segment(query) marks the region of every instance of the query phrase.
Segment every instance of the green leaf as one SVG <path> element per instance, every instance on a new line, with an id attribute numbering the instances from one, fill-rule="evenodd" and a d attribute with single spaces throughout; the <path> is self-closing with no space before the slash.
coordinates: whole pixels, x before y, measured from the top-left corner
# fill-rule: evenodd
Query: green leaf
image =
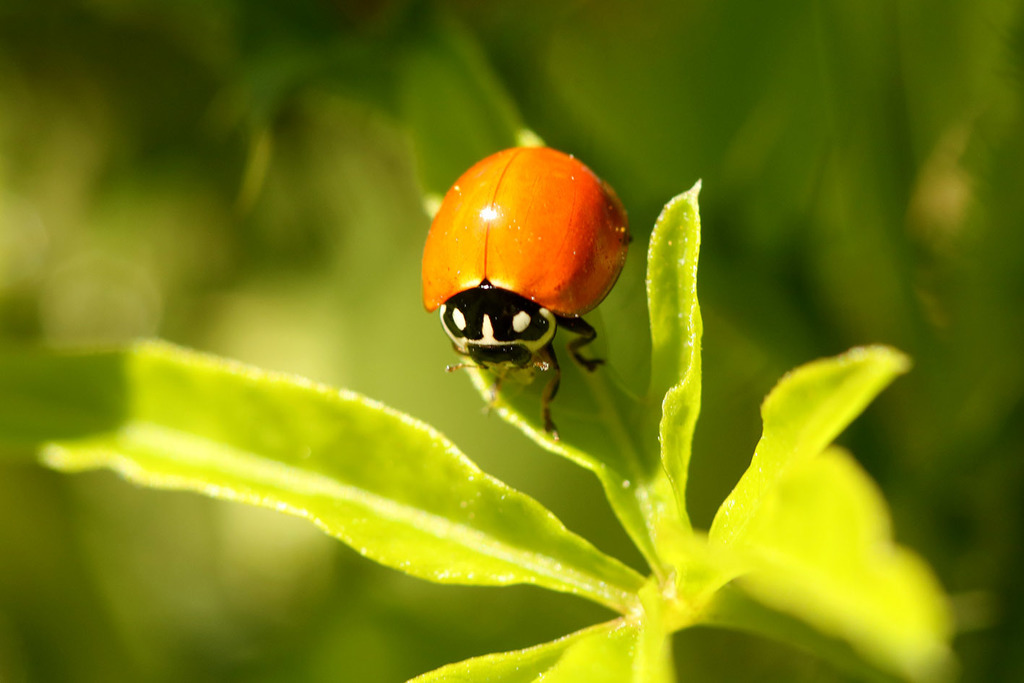
<path id="1" fill-rule="evenodd" d="M 88 354 L 0 354 L 0 448 L 36 445 L 48 465 L 68 471 L 107 467 L 140 484 L 157 488 L 192 490 L 214 497 L 270 507 L 307 518 L 369 558 L 418 577 L 439 582 L 481 585 L 533 584 L 586 597 L 623 613 L 631 610 L 643 578 L 568 530 L 543 506 L 480 471 L 443 436 L 411 418 L 353 393 L 334 390 L 299 378 L 266 372 L 159 343 L 141 343 L 126 351 Z"/>
<path id="2" fill-rule="evenodd" d="M 949 673 L 951 621 L 942 590 L 923 560 L 893 543 L 890 519 L 880 492 L 850 455 L 833 447 L 816 458 L 795 463 L 762 500 L 759 513 L 748 525 L 744 536 L 749 569 L 737 582 L 738 586 L 769 608 L 800 618 L 826 634 L 843 639 L 869 661 L 882 668 L 912 680 L 931 681 Z"/>
<path id="3" fill-rule="evenodd" d="M 685 493 L 694 431 L 701 401 L 701 349 L 702 323 L 697 296 L 697 266 L 700 243 L 700 220 L 698 203 L 699 183 L 668 203 L 657 220 L 651 237 L 648 259 L 647 291 L 652 333 L 652 369 L 649 396 L 653 400 L 662 399 L 659 432 L 662 460 L 672 483 L 684 523 L 690 527 L 686 514 Z"/>
<path id="4" fill-rule="evenodd" d="M 501 418 L 521 431 L 543 448 L 593 472 L 600 482 L 610 505 L 623 527 L 656 573 L 666 572 L 662 558 L 672 556 L 661 546 L 672 538 L 672 530 L 662 528 L 677 518 L 674 495 L 661 467 L 645 458 L 646 453 L 639 442 L 641 435 L 629 425 L 628 411 L 637 404 L 617 387 L 610 386 L 603 367 L 592 373 L 585 373 L 571 363 L 565 363 L 556 414 L 561 439 L 556 442 L 540 423 L 539 399 L 535 390 L 525 391 L 509 382 L 504 383 L 492 407 Z M 489 402 L 494 379 L 487 371 L 471 369 L 467 372 L 482 397 Z"/>
<path id="5" fill-rule="evenodd" d="M 726 571 L 737 579 L 716 596 L 703 621 L 762 631 L 849 666 L 853 650 L 878 670 L 912 680 L 935 680 L 949 672 L 950 618 L 941 589 L 923 561 L 893 543 L 888 514 L 881 495 L 849 454 L 828 445 L 896 375 L 908 369 L 907 357 L 886 347 L 867 347 L 802 366 L 782 379 L 763 404 L 764 432 L 750 466 L 717 514 L 708 537 L 712 545 L 736 559 Z M 734 587 L 745 592 L 758 603 L 736 601 Z M 829 643 L 829 637 L 848 644 L 850 650 Z M 800 628 L 789 616 L 805 623 L 816 630 Z"/>
<path id="6" fill-rule="evenodd" d="M 638 654 L 642 652 L 643 628 L 636 622 L 619 619 L 614 621 L 588 628 L 552 642 L 518 651 L 488 655 L 449 665 L 414 679 L 413 683 L 430 683 L 443 681 L 447 683 L 525 683 L 536 681 L 547 683 L 620 683 L 631 681 L 638 683 L 668 683 L 669 679 L 661 677 L 649 678 L 645 669 L 637 663 Z"/>
<path id="7" fill-rule="evenodd" d="M 818 455 L 896 376 L 909 368 L 909 360 L 902 353 L 887 347 L 876 346 L 855 348 L 839 356 L 808 363 L 787 374 L 770 393 L 762 405 L 763 433 L 749 467 L 716 514 L 709 533 L 711 542 L 730 544 L 741 538 L 748 523 L 756 516 L 764 498 L 777 484 L 788 468 Z"/>
<path id="8" fill-rule="evenodd" d="M 700 234 L 697 185 L 669 202 L 656 223 L 648 254 L 647 290 L 652 319 L 653 359 L 649 398 L 639 401 L 620 385 L 609 380 L 609 369 L 584 374 L 583 381 L 575 384 L 576 368 L 564 367 L 557 420 L 563 440 L 556 442 L 539 425 L 536 397 L 531 394 L 511 395 L 505 388 L 494 405 L 500 415 L 545 448 L 595 472 L 616 515 L 656 574 L 664 578 L 670 564 L 681 560 L 681 529 L 689 533 L 690 525 L 685 509 L 685 489 L 693 435 L 700 404 L 700 342 L 702 326 L 696 294 L 696 273 Z M 481 394 L 489 399 L 493 380 L 485 373 L 471 373 Z M 571 414 L 564 406 L 574 406 Z"/>

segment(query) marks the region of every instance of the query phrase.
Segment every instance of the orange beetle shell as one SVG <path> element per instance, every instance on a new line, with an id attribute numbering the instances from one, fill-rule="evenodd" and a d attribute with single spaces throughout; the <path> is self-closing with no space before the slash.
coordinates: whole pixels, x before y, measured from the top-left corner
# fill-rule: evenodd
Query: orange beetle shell
<path id="1" fill-rule="evenodd" d="M 629 234 L 626 213 L 614 191 L 579 160 L 552 149 L 523 147 L 504 150 L 483 159 L 464 173 L 447 193 L 429 231 L 423 257 L 423 298 L 426 309 L 432 312 L 453 295 L 489 281 L 494 286 L 517 293 L 562 316 L 577 317 L 598 306 L 615 283 L 626 259 Z"/>

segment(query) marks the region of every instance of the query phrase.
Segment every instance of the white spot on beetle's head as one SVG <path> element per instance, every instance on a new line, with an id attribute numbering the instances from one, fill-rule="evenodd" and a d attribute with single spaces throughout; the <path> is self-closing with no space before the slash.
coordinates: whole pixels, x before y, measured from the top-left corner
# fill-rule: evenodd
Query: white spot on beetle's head
<path id="1" fill-rule="evenodd" d="M 514 331 L 518 333 L 521 333 L 529 327 L 531 320 L 530 314 L 526 310 L 522 310 L 514 315 L 512 322 Z"/>
<path id="2" fill-rule="evenodd" d="M 481 330 L 481 340 L 487 342 L 495 342 L 494 335 L 493 325 L 489 315 L 485 314 L 483 318 Z"/>
<path id="3" fill-rule="evenodd" d="M 466 320 L 461 310 L 457 308 L 455 308 L 452 313 L 452 319 L 455 324 L 460 331 L 464 331 L 466 328 Z"/>

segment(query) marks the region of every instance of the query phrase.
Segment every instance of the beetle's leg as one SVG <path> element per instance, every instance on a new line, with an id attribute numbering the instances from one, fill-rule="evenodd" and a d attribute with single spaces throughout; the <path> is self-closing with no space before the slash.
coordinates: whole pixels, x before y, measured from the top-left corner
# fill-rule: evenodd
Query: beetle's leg
<path id="1" fill-rule="evenodd" d="M 559 390 L 561 371 L 555 354 L 550 344 L 538 352 L 534 364 L 542 370 L 553 369 L 552 376 L 543 390 L 541 402 L 543 423 L 545 431 L 549 433 L 555 441 L 559 441 L 559 435 L 551 417 L 550 404 Z"/>
<path id="2" fill-rule="evenodd" d="M 458 370 L 469 368 L 474 368 L 479 366 L 474 362 L 466 361 L 446 366 L 446 372 L 454 372 Z M 452 349 L 460 356 L 464 358 L 470 358 L 469 354 L 461 350 L 452 342 Z"/>
<path id="3" fill-rule="evenodd" d="M 485 408 L 485 412 L 489 412 L 497 402 L 499 392 L 503 377 L 496 373 L 490 373 L 494 378 L 494 382 L 491 386 L 488 393 L 487 404 Z M 454 372 L 463 369 L 481 369 L 481 366 L 474 362 L 464 362 L 446 366 L 446 372 Z"/>
<path id="4" fill-rule="evenodd" d="M 498 400 L 498 396 L 503 377 L 494 374 L 494 382 L 491 386 L 489 391 L 486 411 L 489 413 L 494 407 Z"/>
<path id="5" fill-rule="evenodd" d="M 593 371 L 599 366 L 604 363 L 604 359 L 592 359 L 583 357 L 579 352 L 580 348 L 592 342 L 597 336 L 595 329 L 580 317 L 558 317 L 558 325 L 576 335 L 567 345 L 567 349 L 575 361 L 589 371 Z"/>

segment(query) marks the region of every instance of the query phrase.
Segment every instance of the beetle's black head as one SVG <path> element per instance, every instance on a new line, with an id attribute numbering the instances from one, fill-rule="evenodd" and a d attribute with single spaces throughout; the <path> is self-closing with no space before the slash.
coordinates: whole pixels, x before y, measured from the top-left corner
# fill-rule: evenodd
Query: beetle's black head
<path id="1" fill-rule="evenodd" d="M 442 325 L 459 353 L 466 355 L 479 365 L 490 367 L 497 366 L 526 367 L 542 349 L 551 343 L 556 330 L 556 316 L 551 311 L 513 292 L 495 287 L 485 280 L 481 285 L 452 296 L 440 308 Z"/>

